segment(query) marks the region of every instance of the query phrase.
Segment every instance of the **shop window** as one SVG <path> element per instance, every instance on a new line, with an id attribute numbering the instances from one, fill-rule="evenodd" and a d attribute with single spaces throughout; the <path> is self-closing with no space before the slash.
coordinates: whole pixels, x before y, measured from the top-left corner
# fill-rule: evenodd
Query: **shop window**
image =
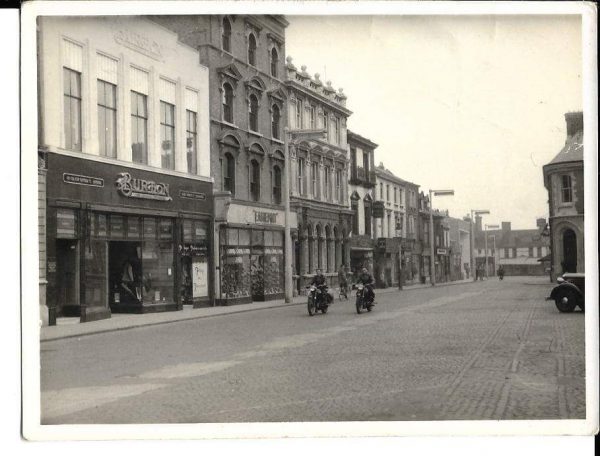
<path id="1" fill-rule="evenodd" d="M 147 107 L 147 96 L 133 91 L 131 93 L 131 122 L 132 162 L 147 164 L 148 160 L 147 129 L 148 118 Z"/>
<path id="2" fill-rule="evenodd" d="M 101 156 L 116 158 L 117 154 L 117 124 L 116 85 L 101 80 L 97 80 L 97 87 L 98 95 L 97 99 L 98 111 L 98 124 L 99 146 L 99 152 Z"/>
<path id="3" fill-rule="evenodd" d="M 233 89 L 229 83 L 224 83 L 222 93 L 223 117 L 223 121 L 233 124 L 234 119 L 233 118 Z"/>
<path id="4" fill-rule="evenodd" d="M 271 76 L 276 77 L 278 76 L 278 70 L 279 60 L 278 53 L 275 47 L 273 47 L 270 54 L 270 56 Z"/>
<path id="5" fill-rule="evenodd" d="M 256 55 L 257 43 L 254 34 L 250 33 L 248 37 L 248 63 L 253 66 L 256 66 Z"/>
<path id="6" fill-rule="evenodd" d="M 231 24 L 229 19 L 227 18 L 223 18 L 222 25 L 222 49 L 228 52 L 231 52 Z"/>
<path id="7" fill-rule="evenodd" d="M 197 113 L 186 109 L 186 116 L 187 120 L 186 125 L 186 145 L 187 167 L 188 174 L 197 174 Z"/>
<path id="8" fill-rule="evenodd" d="M 273 202 L 276 204 L 281 204 L 282 198 L 282 179 L 281 168 L 276 164 L 273 169 Z"/>
<path id="9" fill-rule="evenodd" d="M 161 101 L 160 106 L 161 143 L 161 165 L 163 169 L 174 169 L 175 165 L 174 161 L 175 135 L 175 130 L 174 105 Z"/>
<path id="10" fill-rule="evenodd" d="M 172 242 L 144 241 L 142 251 L 142 259 L 143 281 L 144 287 L 143 298 L 144 302 L 152 303 L 165 302 L 174 302 L 174 298 L 173 247 Z"/>
<path id="11" fill-rule="evenodd" d="M 71 209 L 57 209 L 56 214 L 56 219 L 57 223 L 56 230 L 56 237 L 64 239 L 73 239 L 77 238 L 77 219 L 76 212 Z"/>
<path id="12" fill-rule="evenodd" d="M 65 148 L 71 150 L 82 151 L 81 128 L 81 104 L 82 100 L 81 85 L 81 73 L 67 68 L 63 67 L 63 80 L 64 88 L 63 92 L 64 102 L 64 120 Z"/>
<path id="13" fill-rule="evenodd" d="M 110 238 L 118 240 L 125 238 L 125 224 L 124 217 L 120 215 L 111 214 L 109 218 L 110 232 Z"/>
<path id="14" fill-rule="evenodd" d="M 141 229 L 140 231 L 141 220 L 139 217 L 131 216 L 127 216 L 127 224 L 126 235 L 127 239 L 135 240 L 137 239 L 141 239 Z"/>
<path id="15" fill-rule="evenodd" d="M 277 105 L 273 105 L 272 110 L 272 137 L 276 139 L 280 139 L 280 111 L 278 106 Z"/>
<path id="16" fill-rule="evenodd" d="M 223 168 L 222 172 L 223 178 L 223 191 L 227 191 L 231 192 L 232 196 L 235 196 L 235 162 L 234 158 L 230 153 L 226 153 L 224 156 Z"/>
<path id="17" fill-rule="evenodd" d="M 253 95 L 250 95 L 248 103 L 249 105 L 249 112 L 248 116 L 249 122 L 249 129 L 254 132 L 258 132 L 258 109 L 259 109 L 257 96 Z"/>
<path id="18" fill-rule="evenodd" d="M 570 203 L 573 201 L 572 188 L 572 180 L 570 175 L 561 175 L 561 195 L 562 199 L 561 199 L 563 203 Z"/>
<path id="19" fill-rule="evenodd" d="M 260 197 L 260 165 L 257 160 L 251 160 L 250 169 L 250 196 L 253 201 L 259 201 Z"/>
<path id="20" fill-rule="evenodd" d="M 181 253 L 181 281 L 180 286 L 182 303 L 191 304 L 196 300 L 208 297 L 208 223 L 200 220 L 184 220 L 182 225 L 183 231 L 183 238 L 184 244 Z"/>

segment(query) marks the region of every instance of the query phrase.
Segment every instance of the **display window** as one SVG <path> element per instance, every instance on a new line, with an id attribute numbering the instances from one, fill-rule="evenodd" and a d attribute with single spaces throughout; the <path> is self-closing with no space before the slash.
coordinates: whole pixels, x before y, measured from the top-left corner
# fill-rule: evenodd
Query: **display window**
<path id="1" fill-rule="evenodd" d="M 208 222 L 196 220 L 183 220 L 182 227 L 182 232 L 183 246 L 180 253 L 181 269 L 181 299 L 184 304 L 191 304 L 203 298 L 208 298 L 209 294 L 208 287 L 208 248 L 209 244 L 208 233 Z"/>

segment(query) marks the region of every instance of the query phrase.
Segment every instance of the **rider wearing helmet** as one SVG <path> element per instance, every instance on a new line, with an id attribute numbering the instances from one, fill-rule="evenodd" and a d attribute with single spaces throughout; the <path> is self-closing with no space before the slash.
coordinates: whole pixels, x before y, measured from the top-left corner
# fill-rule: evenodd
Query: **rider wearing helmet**
<path id="1" fill-rule="evenodd" d="M 361 272 L 357 278 L 357 283 L 361 283 L 365 286 L 366 292 L 367 290 L 366 297 L 370 304 L 374 304 L 374 299 L 375 295 L 373 289 L 373 279 L 372 275 L 368 272 L 367 268 L 363 268 Z"/>
<path id="2" fill-rule="evenodd" d="M 321 269 L 317 269 L 316 271 L 316 275 L 314 276 L 312 280 L 311 285 L 314 285 L 325 295 L 327 302 L 330 302 L 331 300 L 328 292 L 328 288 L 326 278 L 323 274 Z"/>

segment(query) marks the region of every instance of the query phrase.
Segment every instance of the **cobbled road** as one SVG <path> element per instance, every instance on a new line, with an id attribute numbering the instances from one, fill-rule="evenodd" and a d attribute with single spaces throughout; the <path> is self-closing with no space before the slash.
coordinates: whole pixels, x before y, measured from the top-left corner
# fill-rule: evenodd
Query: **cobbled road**
<path id="1" fill-rule="evenodd" d="M 577 311 L 571 314 L 559 314 L 553 303 L 544 301 L 551 287 L 546 278 L 511 277 L 499 280 L 378 294 L 375 311 L 357 315 L 352 301 L 336 301 L 327 315 L 308 316 L 305 305 L 300 305 L 221 316 L 41 343 L 42 424 L 85 423 L 163 423 L 408 420 L 488 420 L 585 418 L 584 313 Z"/>

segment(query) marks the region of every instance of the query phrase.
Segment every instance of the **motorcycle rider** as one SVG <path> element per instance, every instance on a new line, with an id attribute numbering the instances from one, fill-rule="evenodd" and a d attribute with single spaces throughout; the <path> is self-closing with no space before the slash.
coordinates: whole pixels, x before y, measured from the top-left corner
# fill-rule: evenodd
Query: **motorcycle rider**
<path id="1" fill-rule="evenodd" d="M 505 274 L 504 270 L 503 265 L 500 265 L 498 271 L 498 275 L 501 281 L 503 279 Z"/>
<path id="2" fill-rule="evenodd" d="M 357 283 L 361 283 L 365 286 L 367 303 L 374 305 L 374 299 L 375 295 L 373 289 L 373 279 L 372 275 L 368 272 L 367 268 L 363 268 L 361 272 L 357 278 Z"/>
<path id="3" fill-rule="evenodd" d="M 330 302 L 327 283 L 326 278 L 323 274 L 321 269 L 317 269 L 316 274 L 313 278 L 311 284 L 316 286 L 321 292 L 325 298 L 327 303 Z"/>

